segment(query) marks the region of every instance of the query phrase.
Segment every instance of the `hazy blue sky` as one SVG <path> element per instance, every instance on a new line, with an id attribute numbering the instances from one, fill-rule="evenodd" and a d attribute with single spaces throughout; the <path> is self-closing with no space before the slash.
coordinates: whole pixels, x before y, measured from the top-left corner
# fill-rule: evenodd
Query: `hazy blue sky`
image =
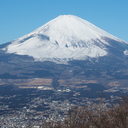
<path id="1" fill-rule="evenodd" d="M 0 0 L 0 44 L 8 42 L 20 37 L 30 32 L 43 25 L 50 20 L 57 17 L 57 16 L 66 14 L 70 14 L 78 16 L 94 24 L 104 30 L 128 42 L 128 0 Z"/>

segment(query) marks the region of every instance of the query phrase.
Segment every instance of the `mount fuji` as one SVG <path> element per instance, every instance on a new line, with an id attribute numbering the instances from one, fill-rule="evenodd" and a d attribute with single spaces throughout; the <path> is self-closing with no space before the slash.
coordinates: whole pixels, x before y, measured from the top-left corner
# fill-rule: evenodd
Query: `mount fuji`
<path id="1" fill-rule="evenodd" d="M 128 82 L 128 43 L 108 33 L 85 20 L 82 19 L 76 16 L 70 15 L 62 15 L 50 21 L 44 25 L 38 28 L 34 31 L 28 34 L 13 41 L 0 45 L 0 81 L 5 79 L 9 79 L 8 83 L 12 79 L 25 79 L 41 78 L 52 79 L 56 84 L 58 80 L 63 81 L 68 80 L 67 84 L 73 85 L 77 83 L 68 82 L 75 79 L 78 83 L 84 80 L 91 80 L 101 84 L 105 86 L 113 84 L 116 86 L 123 85 L 127 86 Z"/>
<path id="2" fill-rule="evenodd" d="M 4 125 L 9 126 L 13 123 L 17 124 L 17 126 L 22 126 L 23 122 L 27 127 L 30 123 L 30 126 L 38 123 L 40 127 L 42 123 L 37 121 L 47 119 L 45 120 L 57 119 L 59 122 L 67 116 L 69 110 L 73 108 L 86 106 L 87 110 L 90 110 L 90 106 L 95 109 L 98 103 L 104 107 L 110 107 L 119 101 L 121 101 L 121 96 L 128 96 L 128 43 L 108 33 L 85 20 L 73 15 L 61 15 L 32 32 L 17 39 L 4 44 L 0 46 L 0 109 L 0 115 L 7 123 L 12 118 L 17 120 Z M 19 123 L 20 119 L 22 123 Z"/>
<path id="3" fill-rule="evenodd" d="M 114 36 L 104 31 L 92 24 L 87 21 L 80 18 L 76 16 L 70 15 L 61 15 L 54 19 L 32 32 L 28 34 L 9 43 L 10 44 L 5 47 L 1 49 L 7 53 L 13 53 L 19 55 L 27 55 L 34 58 L 35 61 L 50 61 L 62 64 L 72 60 L 85 60 L 89 58 L 96 58 L 106 56 L 113 53 L 113 51 L 117 51 L 121 54 L 127 54 L 128 44 L 122 40 L 121 40 Z"/>

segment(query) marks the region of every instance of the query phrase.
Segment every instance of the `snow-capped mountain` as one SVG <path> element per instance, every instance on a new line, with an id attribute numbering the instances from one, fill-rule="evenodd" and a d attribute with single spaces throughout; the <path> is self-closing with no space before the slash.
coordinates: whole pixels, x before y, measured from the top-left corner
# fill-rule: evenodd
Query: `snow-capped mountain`
<path id="1" fill-rule="evenodd" d="M 50 21 L 44 25 L 32 32 L 26 35 L 11 42 L 10 44 L 3 48 L 3 50 L 7 53 L 14 53 L 20 55 L 27 55 L 32 57 L 36 60 L 40 61 L 44 61 L 47 60 L 62 63 L 64 63 L 70 60 L 84 60 L 88 58 L 89 57 L 93 58 L 105 56 L 109 54 L 112 48 L 117 48 L 116 44 L 118 45 L 118 49 L 124 54 L 128 53 L 127 51 L 128 45 L 127 43 L 108 33 L 104 31 L 92 24 L 87 21 L 80 18 L 76 16 L 70 15 L 62 15 Z"/>
<path id="2" fill-rule="evenodd" d="M 104 31 L 92 24 L 76 16 L 68 15 L 62 15 L 47 23 L 41 27 L 30 33 L 26 35 L 11 42 L 5 43 L 7 44 L 0 45 L 0 79 L 3 79 L 3 83 L 7 79 L 17 79 L 17 81 L 26 79 L 45 78 L 51 79 L 54 87 L 55 87 L 57 83 L 57 87 L 60 80 L 63 84 L 63 80 L 66 80 L 68 84 L 66 85 L 64 82 L 64 88 L 69 86 L 69 80 L 73 81 L 77 79 L 78 81 L 89 80 L 94 81 L 104 86 L 127 86 L 128 84 L 128 43 Z M 74 89 L 78 84 L 79 86 L 79 81 L 73 84 L 75 85 L 71 84 Z"/>

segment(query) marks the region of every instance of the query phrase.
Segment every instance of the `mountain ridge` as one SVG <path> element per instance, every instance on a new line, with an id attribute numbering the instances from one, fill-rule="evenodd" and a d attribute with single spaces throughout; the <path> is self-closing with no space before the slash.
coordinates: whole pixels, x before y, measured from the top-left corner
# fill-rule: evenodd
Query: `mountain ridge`
<path id="1" fill-rule="evenodd" d="M 27 55 L 32 57 L 37 61 L 52 61 L 58 63 L 66 63 L 71 60 L 84 60 L 88 58 L 88 57 L 95 58 L 104 56 L 108 55 L 108 47 L 111 47 L 110 40 L 114 40 L 116 42 L 120 42 L 120 45 L 124 44 L 125 45 L 122 52 L 127 55 L 127 51 L 126 53 L 128 47 L 126 43 L 118 38 L 112 35 L 97 27 L 89 22 L 78 17 L 73 15 L 61 15 L 56 18 L 50 21 L 44 25 L 40 27 L 34 31 L 24 36 L 13 41 L 3 49 L 7 53 L 12 53 L 20 55 Z"/>

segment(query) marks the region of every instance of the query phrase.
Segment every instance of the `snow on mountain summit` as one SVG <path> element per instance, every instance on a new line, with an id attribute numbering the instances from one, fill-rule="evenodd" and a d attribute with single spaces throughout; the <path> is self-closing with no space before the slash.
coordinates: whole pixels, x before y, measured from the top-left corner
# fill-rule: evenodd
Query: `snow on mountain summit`
<path id="1" fill-rule="evenodd" d="M 117 41 L 121 40 L 117 38 L 99 28 L 85 20 L 82 19 L 76 16 L 70 15 L 61 15 L 54 19 L 32 32 L 18 39 L 11 42 L 11 44 L 7 46 L 4 50 L 8 53 L 13 53 L 21 55 L 27 55 L 31 56 L 35 58 L 35 60 L 43 61 L 47 60 L 56 62 L 58 60 L 61 64 L 65 61 L 71 60 L 73 59 L 78 60 L 82 60 L 87 58 L 88 57 L 98 57 L 107 55 L 107 52 L 106 45 L 110 46 L 108 42 L 104 40 L 104 36 L 106 38 L 110 38 Z"/>

